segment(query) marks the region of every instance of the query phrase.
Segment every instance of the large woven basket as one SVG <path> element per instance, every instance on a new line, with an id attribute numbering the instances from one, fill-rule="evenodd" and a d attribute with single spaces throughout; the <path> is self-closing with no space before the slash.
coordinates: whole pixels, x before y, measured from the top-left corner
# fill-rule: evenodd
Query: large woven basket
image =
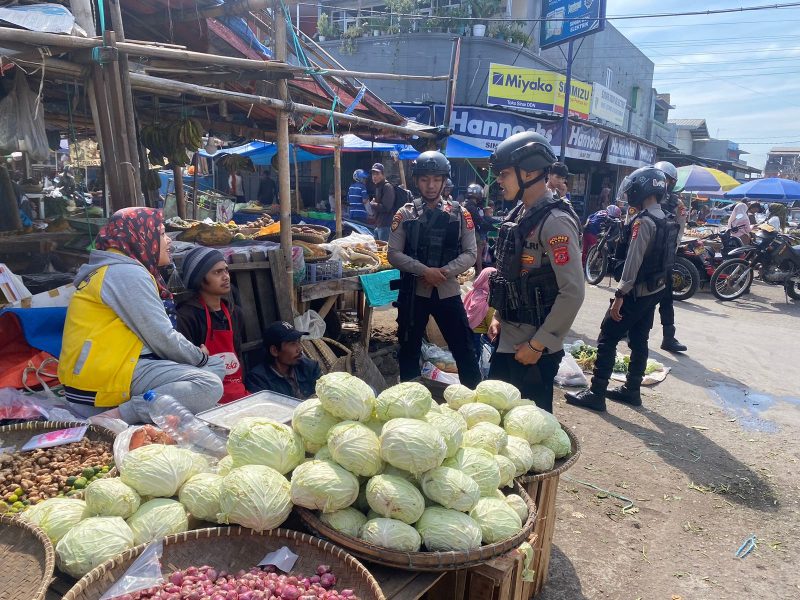
<path id="1" fill-rule="evenodd" d="M 534 526 L 536 518 L 536 506 L 522 486 L 515 482 L 514 492 L 522 497 L 528 506 L 528 518 L 520 531 L 514 536 L 505 540 L 467 551 L 433 552 L 402 552 L 369 544 L 360 539 L 349 536 L 330 527 L 321 521 L 315 513 L 307 509 L 296 507 L 300 517 L 311 530 L 343 547 L 353 554 L 365 560 L 385 566 L 414 571 L 448 571 L 462 569 L 479 564 L 508 552 L 527 540 Z"/>
<path id="2" fill-rule="evenodd" d="M 55 563 L 55 555 L 52 543 L 45 533 L 40 528 L 18 518 L 0 516 L 0 597 L 4 600 L 40 600 L 44 599 L 53 575 Z"/>
<path id="3" fill-rule="evenodd" d="M 286 546 L 299 556 L 292 572 L 313 575 L 318 564 L 329 564 L 337 577 L 337 589 L 352 589 L 361 600 L 386 600 L 378 583 L 360 562 L 340 548 L 326 541 L 301 533 L 284 529 L 276 529 L 259 533 L 240 527 L 219 527 L 191 531 L 166 537 L 163 541 L 162 571 L 167 572 L 192 566 L 210 565 L 220 570 L 235 571 L 252 568 L 270 552 Z M 104 563 L 91 571 L 66 593 L 62 600 L 97 600 L 123 575 L 135 559 L 148 545 L 140 545 Z"/>
<path id="4" fill-rule="evenodd" d="M 566 427 L 562 426 L 562 428 L 570 439 L 571 445 L 571 451 L 569 455 L 561 459 L 556 460 L 552 470 L 538 474 L 527 474 L 517 478 L 520 483 L 525 484 L 536 481 L 540 481 L 546 479 L 557 476 L 564 472 L 573 466 L 580 456 L 581 450 L 580 444 L 574 434 Z"/>
<path id="5" fill-rule="evenodd" d="M 334 372 L 346 372 L 352 374 L 353 370 L 352 352 L 344 345 L 330 338 L 302 340 L 301 343 L 305 352 L 311 359 L 315 360 L 320 364 L 323 374 Z"/>

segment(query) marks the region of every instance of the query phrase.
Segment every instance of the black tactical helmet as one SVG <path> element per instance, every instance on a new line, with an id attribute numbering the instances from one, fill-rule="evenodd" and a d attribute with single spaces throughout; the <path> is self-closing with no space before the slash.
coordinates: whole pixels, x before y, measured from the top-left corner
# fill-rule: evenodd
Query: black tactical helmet
<path id="1" fill-rule="evenodd" d="M 637 207 L 642 207 L 645 199 L 653 195 L 659 203 L 667 193 L 666 175 L 662 170 L 654 167 L 643 167 L 636 170 L 625 178 L 620 191 L 626 194 L 628 203 L 632 206 Z"/>
<path id="2" fill-rule="evenodd" d="M 557 159 L 548 141 L 541 135 L 534 132 L 526 131 L 511 136 L 499 144 L 490 158 L 490 165 L 495 172 L 511 167 L 517 167 L 528 172 L 549 169 Z"/>
<path id="3" fill-rule="evenodd" d="M 484 194 L 483 187 L 476 183 L 468 185 L 466 192 L 466 198 L 474 198 L 480 200 L 484 199 Z"/>
<path id="4" fill-rule="evenodd" d="M 454 186 L 452 180 L 448 178 L 445 183 L 444 189 L 447 190 L 452 190 Z"/>
<path id="5" fill-rule="evenodd" d="M 420 154 L 413 163 L 412 168 L 412 176 L 416 177 L 426 175 L 441 175 L 445 177 L 450 177 L 450 164 L 447 158 L 441 152 L 435 151 L 427 151 Z"/>

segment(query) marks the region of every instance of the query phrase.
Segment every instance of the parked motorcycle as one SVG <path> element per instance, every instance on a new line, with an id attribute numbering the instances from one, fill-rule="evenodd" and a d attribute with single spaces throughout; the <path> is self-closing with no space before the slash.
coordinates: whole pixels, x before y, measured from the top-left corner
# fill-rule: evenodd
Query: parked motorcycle
<path id="1" fill-rule="evenodd" d="M 597 285 L 608 273 L 613 272 L 616 248 L 621 238 L 623 229 L 621 220 L 615 219 L 601 234 L 598 242 L 589 249 L 584 267 L 584 273 L 586 281 L 592 285 Z"/>
<path id="2" fill-rule="evenodd" d="M 783 285 L 788 296 L 796 300 L 800 300 L 800 245 L 793 246 L 794 239 L 770 227 L 757 227 L 752 234 L 753 244 L 732 250 L 729 255 L 736 257 L 724 262 L 715 269 L 710 281 L 712 293 L 720 300 L 725 301 L 738 299 L 748 292 L 758 270 L 759 280 L 774 285 Z"/>
<path id="3" fill-rule="evenodd" d="M 684 300 L 694 295 L 698 288 L 709 281 L 714 271 L 724 260 L 728 258 L 731 251 L 742 246 L 741 240 L 733 234 L 738 231 L 739 227 L 734 228 L 709 235 L 701 240 L 697 239 L 684 240 L 679 244 L 676 256 L 676 262 L 673 274 L 673 299 L 678 300 Z"/>

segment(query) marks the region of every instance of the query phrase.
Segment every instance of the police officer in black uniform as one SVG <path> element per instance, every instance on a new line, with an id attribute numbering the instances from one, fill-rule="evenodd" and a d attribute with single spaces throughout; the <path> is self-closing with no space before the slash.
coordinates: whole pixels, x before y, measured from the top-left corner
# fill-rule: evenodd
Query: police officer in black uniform
<path id="1" fill-rule="evenodd" d="M 497 345 L 490 367 L 489 378 L 503 380 L 516 386 L 525 398 L 533 400 L 540 408 L 552 412 L 553 383 L 563 356 L 563 342 L 583 302 L 585 286 L 582 267 L 579 218 L 565 199 L 555 198 L 546 185 L 549 171 L 557 159 L 545 137 L 532 132 L 521 132 L 499 144 L 490 161 L 505 199 L 519 203 L 501 226 L 495 248 L 497 272 L 490 277 L 490 305 L 497 310 L 488 334 Z"/>
<path id="2" fill-rule="evenodd" d="M 605 398 L 637 406 L 641 405 L 640 388 L 647 362 L 649 333 L 653 324 L 655 309 L 663 294 L 674 260 L 677 243 L 678 227 L 675 221 L 667 218 L 659 203 L 667 192 L 666 177 L 662 171 L 653 167 L 644 167 L 635 171 L 626 178 L 623 190 L 631 207 L 639 210 L 625 226 L 625 240 L 618 249 L 620 260 L 624 252 L 624 264 L 615 295 L 602 323 L 598 343 L 598 352 L 590 388 L 577 393 L 571 392 L 565 394 L 567 403 L 599 411 L 605 411 Z M 626 383 L 616 390 L 607 390 L 616 357 L 617 344 L 627 336 L 631 350 L 631 356 Z"/>
<path id="3" fill-rule="evenodd" d="M 667 184 L 667 192 L 661 204 L 664 211 L 668 218 L 675 220 L 679 227 L 678 242 L 682 238 L 687 220 L 687 211 L 685 206 L 678 196 L 673 190 L 677 182 L 678 173 L 674 165 L 667 161 L 660 161 L 653 166 L 665 173 Z M 675 316 L 673 302 L 673 281 L 671 276 L 666 279 L 666 287 L 659 305 L 659 311 L 663 332 L 661 348 L 670 352 L 675 353 L 687 351 L 687 347 L 676 339 Z"/>
<path id="4" fill-rule="evenodd" d="M 476 257 L 475 227 L 469 212 L 456 203 L 442 198 L 445 184 L 450 174 L 450 163 L 444 155 L 434 150 L 420 153 L 413 165 L 412 174 L 421 197 L 401 207 L 393 217 L 388 244 L 388 258 L 390 263 L 402 272 L 398 308 L 399 367 L 401 381 L 407 381 L 420 376 L 419 362 L 422 338 L 430 316 L 434 318 L 445 339 L 457 365 L 460 383 L 473 389 L 481 380 L 473 343 L 473 337 L 460 296 L 460 287 L 456 277 L 474 265 Z"/>

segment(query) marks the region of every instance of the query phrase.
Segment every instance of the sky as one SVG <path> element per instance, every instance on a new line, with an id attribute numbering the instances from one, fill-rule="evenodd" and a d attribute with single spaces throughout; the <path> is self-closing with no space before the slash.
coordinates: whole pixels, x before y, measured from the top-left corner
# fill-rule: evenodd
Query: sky
<path id="1" fill-rule="evenodd" d="M 774 146 L 800 146 L 800 6 L 793 8 L 763 10 L 751 12 L 683 17 L 672 16 L 647 19 L 611 20 L 612 24 L 634 43 L 655 63 L 654 86 L 659 93 L 669 93 L 674 109 L 670 111 L 670 119 L 705 118 L 711 137 L 732 140 L 749 153 L 741 156 L 749 165 L 763 168 L 768 150 Z M 704 2 L 639 0 L 607 0 L 607 16 L 653 14 L 734 8 L 769 4 L 766 0 L 708 0 Z"/>

